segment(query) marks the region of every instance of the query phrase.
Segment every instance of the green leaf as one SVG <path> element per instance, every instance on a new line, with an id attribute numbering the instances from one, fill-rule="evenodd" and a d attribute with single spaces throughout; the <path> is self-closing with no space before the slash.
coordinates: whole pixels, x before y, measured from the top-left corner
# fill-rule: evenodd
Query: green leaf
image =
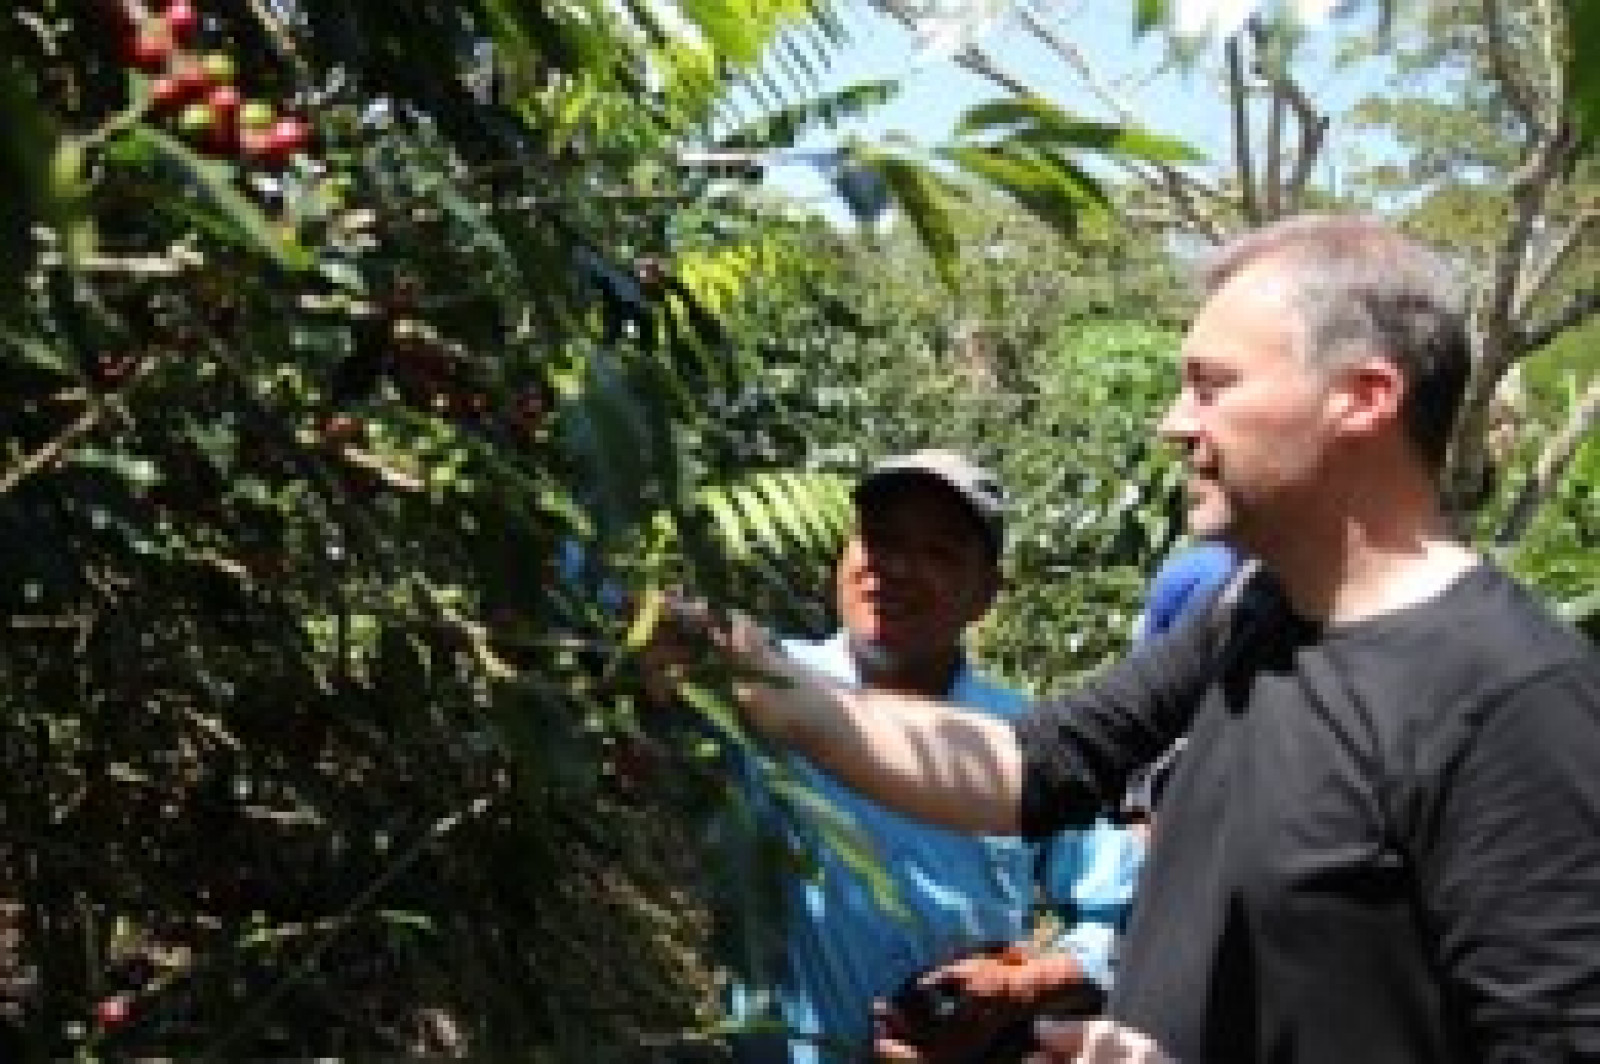
<path id="1" fill-rule="evenodd" d="M 749 12 L 739 4 L 721 0 L 679 0 L 677 8 L 704 36 L 715 52 L 741 66 L 751 63 L 759 57 L 763 36 L 759 31 L 758 21 L 749 17 Z"/>
<path id="2" fill-rule="evenodd" d="M 1593 145 L 1600 136 L 1600 0 L 1565 0 L 1569 25 L 1568 39 L 1572 42 L 1568 52 L 1566 77 L 1581 138 L 1586 145 Z"/>
<path id="3" fill-rule="evenodd" d="M 246 243 L 284 269 L 297 270 L 308 268 L 312 263 L 310 252 L 296 241 L 280 234 L 266 214 L 235 187 L 233 167 L 204 159 L 178 140 L 158 129 L 145 125 L 132 127 L 129 135 L 138 146 L 148 148 L 184 168 L 201 186 L 212 203 Z"/>
<path id="4" fill-rule="evenodd" d="M 941 279 L 948 285 L 954 285 L 959 248 L 950 206 L 952 191 L 925 165 L 900 157 L 879 155 L 866 157 L 862 163 L 881 175 L 893 197 L 916 232 L 924 248 L 930 255 Z"/>
<path id="5" fill-rule="evenodd" d="M 808 521 L 803 513 L 804 504 L 796 499 L 797 487 L 793 478 L 784 476 L 781 472 L 753 477 L 751 489 L 762 496 L 772 517 L 797 544 L 803 547 L 820 546 L 813 524 Z"/>
<path id="6" fill-rule="evenodd" d="M 800 782 L 781 768 L 774 768 L 769 773 L 766 783 L 776 797 L 801 819 L 810 823 L 829 847 L 866 883 L 877 905 L 895 919 L 908 920 L 912 917 L 902 900 L 894 880 L 888 875 L 873 837 L 862 830 L 853 819 L 830 803 L 822 794 Z"/>
<path id="7" fill-rule="evenodd" d="M 858 117 L 890 101 L 899 93 L 900 85 L 897 81 L 879 80 L 858 83 L 828 94 L 763 115 L 760 119 L 735 130 L 720 142 L 722 148 L 767 148 L 792 146 L 805 134 L 817 128 L 834 128 L 844 119 Z"/>
<path id="8" fill-rule="evenodd" d="M 1170 5 L 1170 0 L 1135 0 L 1135 35 L 1141 36 L 1166 21 Z"/>
<path id="9" fill-rule="evenodd" d="M 1100 186 L 1081 170 L 1066 161 L 1043 152 L 984 146 L 949 148 L 946 155 L 963 168 L 1008 195 L 1029 212 L 1064 234 L 1074 235 L 1081 210 L 1088 208 L 1109 208 L 1109 201 Z"/>
<path id="10" fill-rule="evenodd" d="M 745 526 L 739 510 L 724 492 L 720 489 L 703 491 L 698 500 L 711 514 L 724 548 L 735 558 L 744 558 L 749 556 L 748 538 L 745 533 Z"/>
<path id="11" fill-rule="evenodd" d="M 749 487 L 741 487 L 733 490 L 730 495 L 738 505 L 747 523 L 747 527 L 775 554 L 783 553 L 785 544 L 766 502 L 760 493 Z"/>
<path id="12" fill-rule="evenodd" d="M 19 68 L 0 54 L 0 158 L 0 220 L 0 318 L 10 317 L 17 309 L 22 291 L 22 279 L 30 261 L 31 229 L 35 221 L 50 220 L 59 222 L 59 209 L 51 197 L 49 163 L 56 153 L 51 149 L 55 139 L 46 112 L 38 105 Z"/>
<path id="13" fill-rule="evenodd" d="M 164 480 L 158 464 L 150 458 L 105 450 L 89 446 L 81 446 L 71 453 L 71 462 L 79 466 L 104 470 L 128 482 L 138 491 L 142 491 Z"/>
<path id="14" fill-rule="evenodd" d="M 957 128 L 958 138 L 1004 130 L 1010 138 L 1063 149 L 1089 151 L 1115 158 L 1130 158 L 1161 162 L 1204 162 L 1204 155 L 1183 141 L 1127 126 L 1084 119 L 1070 114 L 1048 100 L 1038 97 L 995 100 L 976 105 L 963 114 Z"/>
<path id="15" fill-rule="evenodd" d="M 70 355 L 49 344 L 41 337 L 13 333 L 7 330 L 0 330 L 0 343 L 10 347 L 18 353 L 22 359 L 40 369 L 74 378 L 79 372 Z"/>
<path id="16" fill-rule="evenodd" d="M 687 703 L 718 728 L 723 735 L 748 750 L 754 750 L 754 741 L 744 727 L 737 708 L 720 694 L 707 687 L 692 683 L 680 683 L 677 688 L 678 695 Z"/>

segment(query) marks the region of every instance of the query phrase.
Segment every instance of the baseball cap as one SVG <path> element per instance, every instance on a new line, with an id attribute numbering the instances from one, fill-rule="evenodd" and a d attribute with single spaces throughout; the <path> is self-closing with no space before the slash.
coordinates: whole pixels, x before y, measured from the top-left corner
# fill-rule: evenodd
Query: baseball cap
<path id="1" fill-rule="evenodd" d="M 858 505 L 865 504 L 873 493 L 896 480 L 919 477 L 932 478 L 953 491 L 968 507 L 979 521 L 992 556 L 998 559 L 1004 542 L 1004 511 L 1006 503 L 1004 491 L 996 475 L 958 452 L 944 449 L 924 449 L 883 459 L 858 481 L 852 494 Z"/>

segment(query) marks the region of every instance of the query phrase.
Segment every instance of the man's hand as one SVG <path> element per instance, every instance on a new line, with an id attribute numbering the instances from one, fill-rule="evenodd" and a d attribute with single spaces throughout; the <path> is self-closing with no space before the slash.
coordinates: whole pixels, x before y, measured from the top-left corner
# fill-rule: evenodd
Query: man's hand
<path id="1" fill-rule="evenodd" d="M 1033 1047 L 1032 1022 L 1041 1015 L 1084 1015 L 1099 1011 L 1101 994 L 1069 955 L 1039 953 L 1024 945 L 1010 945 L 997 950 L 973 954 L 923 974 L 889 1001 L 875 1002 L 875 1053 L 879 1060 L 931 1064 L 965 1064 L 978 1061 L 1017 1062 Z"/>
<path id="2" fill-rule="evenodd" d="M 693 666 L 725 658 L 729 664 L 739 664 L 740 652 L 765 638 L 758 626 L 741 614 L 716 611 L 704 601 L 671 590 L 636 607 L 635 627 L 644 627 L 650 634 L 638 654 L 646 693 L 652 704 L 667 705 L 674 701 L 678 684 L 687 679 Z"/>
<path id="3" fill-rule="evenodd" d="M 730 673 L 739 679 L 734 688 L 741 716 L 758 730 L 767 730 L 761 695 L 772 682 L 781 683 L 786 661 L 764 628 L 742 612 L 715 609 L 704 601 L 670 591 L 654 605 L 660 611 L 638 656 L 645 694 L 651 705 L 666 706 L 676 703 L 680 684 L 693 679 L 698 671 L 703 676 L 717 674 L 726 679 Z"/>
<path id="4" fill-rule="evenodd" d="M 1177 1064 L 1150 1037 L 1113 1021 L 1104 1019 L 1074 1020 L 1041 1019 L 1034 1026 L 1039 1051 L 1026 1058 L 1025 1064 Z"/>

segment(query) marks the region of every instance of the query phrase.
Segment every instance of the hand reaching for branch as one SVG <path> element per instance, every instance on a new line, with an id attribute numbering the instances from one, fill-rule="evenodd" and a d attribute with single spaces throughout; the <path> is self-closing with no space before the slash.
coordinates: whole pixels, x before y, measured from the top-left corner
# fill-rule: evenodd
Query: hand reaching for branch
<path id="1" fill-rule="evenodd" d="M 766 630 L 742 612 L 716 610 L 702 599 L 692 598 L 671 591 L 662 600 L 660 617 L 640 655 L 647 697 L 655 704 L 666 705 L 674 701 L 677 688 L 697 665 L 716 663 L 737 670 L 753 672 L 771 671 L 779 657 Z"/>

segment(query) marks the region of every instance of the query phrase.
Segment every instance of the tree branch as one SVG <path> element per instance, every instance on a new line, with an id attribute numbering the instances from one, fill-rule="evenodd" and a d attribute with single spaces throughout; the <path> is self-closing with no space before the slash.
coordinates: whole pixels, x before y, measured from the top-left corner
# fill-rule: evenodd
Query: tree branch
<path id="1" fill-rule="evenodd" d="M 975 45 L 968 45 L 955 55 L 955 61 L 964 68 L 985 78 L 1014 95 L 1021 97 L 1032 95 L 1032 90 L 1000 68 L 985 52 Z"/>
<path id="2" fill-rule="evenodd" d="M 1581 324 L 1600 311 L 1600 290 L 1590 289 L 1574 295 L 1567 304 L 1545 321 L 1526 329 L 1521 333 L 1518 345 L 1521 350 L 1531 352 L 1544 346 L 1566 331 Z"/>
<path id="3" fill-rule="evenodd" d="M 1500 0 L 1482 0 L 1482 12 L 1484 20 L 1486 43 L 1485 53 L 1493 76 L 1502 86 L 1509 105 L 1526 129 L 1538 130 L 1541 126 L 1532 89 L 1518 76 L 1508 50 L 1507 30 Z"/>
<path id="4" fill-rule="evenodd" d="M 310 76 L 310 68 L 296 46 L 293 38 L 282 19 L 278 17 L 266 0 L 247 0 L 248 5 L 265 32 L 274 41 L 275 48 L 295 66 L 297 75 L 303 83 L 308 81 Z"/>
<path id="5" fill-rule="evenodd" d="M 1512 302 L 1511 315 L 1520 321 L 1529 307 L 1592 224 L 1600 220 L 1600 206 L 1583 208 L 1569 224 L 1566 230 L 1553 240 L 1548 251 L 1535 266 L 1523 270 Z"/>
<path id="6" fill-rule="evenodd" d="M 1482 480 L 1485 463 L 1483 443 L 1490 404 L 1501 379 L 1526 351 L 1513 316 L 1516 295 L 1532 245 L 1535 229 L 1552 188 L 1569 164 L 1577 142 L 1570 120 L 1564 116 L 1546 133 L 1531 136 L 1527 156 L 1510 178 L 1508 220 L 1495 250 L 1488 282 L 1472 309 L 1473 370 L 1465 400 L 1453 430 L 1445 485 L 1447 500 L 1453 505 L 1472 497 Z"/>
<path id="7" fill-rule="evenodd" d="M 1567 24 L 1564 15 L 1567 6 L 1562 4 L 1562 14 L 1558 12 L 1549 0 L 1538 0 L 1535 6 L 1540 20 L 1540 32 L 1537 39 L 1541 50 L 1536 65 L 1544 70 L 1548 79 L 1546 87 L 1550 112 L 1550 125 L 1556 125 L 1565 113 L 1568 102 L 1565 69 L 1566 56 L 1560 42 L 1560 26 Z"/>
<path id="8" fill-rule="evenodd" d="M 1477 313 L 1486 339 L 1492 343 L 1483 353 L 1486 365 L 1501 371 L 1515 361 L 1517 353 L 1507 344 L 1515 294 L 1532 241 L 1534 231 L 1551 187 L 1564 167 L 1574 142 L 1570 127 L 1565 126 L 1535 139 L 1526 158 L 1513 174 L 1510 183 L 1509 220 L 1495 251 L 1489 287 Z"/>
<path id="9" fill-rule="evenodd" d="M 1016 96 L 1032 96 L 1032 91 L 1024 84 L 998 66 L 986 53 L 975 44 L 966 44 L 952 57 L 958 65 Z M 874 4 L 877 10 L 889 15 L 914 32 L 916 28 L 916 22 L 900 4 Z"/>
<path id="10" fill-rule="evenodd" d="M 1600 375 L 1591 380 L 1585 392 L 1573 409 L 1566 424 L 1546 445 L 1535 464 L 1534 470 L 1518 492 L 1496 537 L 1496 545 L 1505 550 L 1519 541 L 1530 525 L 1539 508 L 1553 493 L 1584 440 L 1600 419 Z"/>
<path id="11" fill-rule="evenodd" d="M 1239 186 L 1242 212 L 1247 225 L 1258 225 L 1262 220 L 1258 200 L 1249 137 L 1247 88 L 1238 37 L 1232 37 L 1225 44 L 1229 97 L 1232 116 L 1232 131 L 1236 178 Z"/>
<path id="12" fill-rule="evenodd" d="M 1285 114 L 1285 101 L 1283 95 L 1274 84 L 1269 107 L 1264 164 L 1265 168 L 1262 193 L 1264 198 L 1263 212 L 1266 220 L 1273 220 L 1280 217 L 1281 203 L 1281 174 L 1283 129 Z"/>
<path id="13" fill-rule="evenodd" d="M 1321 114 L 1308 95 L 1281 64 L 1274 65 L 1258 61 L 1257 72 L 1273 88 L 1275 108 L 1285 104 L 1293 111 L 1299 131 L 1299 144 L 1294 166 L 1287 180 L 1280 182 L 1275 175 L 1270 184 L 1270 193 L 1275 200 L 1273 217 L 1290 214 L 1298 209 L 1324 143 L 1329 123 L 1327 116 Z M 1266 32 L 1258 19 L 1252 19 L 1248 25 L 1259 55 L 1264 51 L 1267 41 Z"/>
<path id="14" fill-rule="evenodd" d="M 84 412 L 63 430 L 0 477 L 0 496 L 8 493 L 22 481 L 50 464 L 78 439 L 90 431 L 98 422 L 102 413 L 102 407 L 97 404 Z"/>

